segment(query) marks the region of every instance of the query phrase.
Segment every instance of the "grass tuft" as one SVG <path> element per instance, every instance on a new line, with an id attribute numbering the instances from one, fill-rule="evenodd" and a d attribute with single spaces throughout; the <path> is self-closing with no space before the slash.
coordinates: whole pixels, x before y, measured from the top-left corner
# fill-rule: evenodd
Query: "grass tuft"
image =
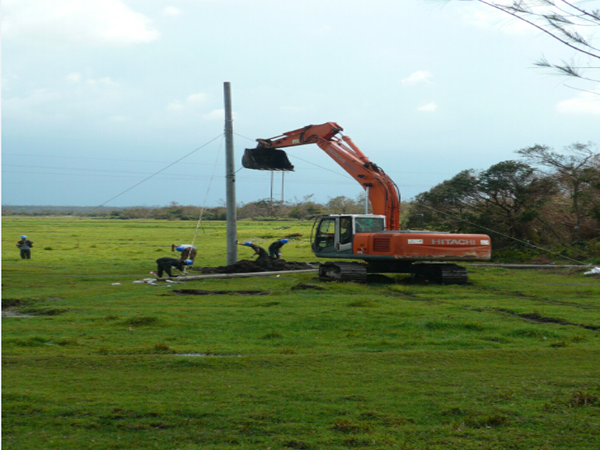
<path id="1" fill-rule="evenodd" d="M 261 339 L 271 340 L 274 339 L 278 339 L 283 338 L 283 335 L 281 333 L 274 331 L 273 331 L 262 336 Z"/>
<path id="2" fill-rule="evenodd" d="M 174 352 L 168 345 L 163 343 L 159 343 L 154 346 L 154 350 L 157 352 L 169 352 L 173 353 Z"/>
<path id="3" fill-rule="evenodd" d="M 54 316 L 58 315 L 63 314 L 70 310 L 65 308 L 41 307 L 31 306 L 29 307 L 21 308 L 20 312 L 27 314 L 43 316 Z"/>
<path id="4" fill-rule="evenodd" d="M 592 392 L 589 390 L 577 390 L 572 393 L 570 398 L 567 403 L 571 407 L 579 407 L 596 406 L 600 406 L 600 394 L 597 392 Z"/>
<path id="5" fill-rule="evenodd" d="M 51 343 L 49 339 L 38 336 L 33 336 L 25 338 L 7 338 L 4 343 L 21 347 L 42 347 Z"/>
<path id="6" fill-rule="evenodd" d="M 504 426 L 510 424 L 510 419 L 506 415 L 498 414 L 494 414 L 490 415 L 472 416 L 467 416 L 464 421 L 465 425 L 471 428 L 494 428 Z"/>
<path id="7" fill-rule="evenodd" d="M 372 308 L 377 306 L 377 304 L 371 300 L 363 299 L 351 302 L 347 304 L 348 307 L 367 308 Z"/>
<path id="8" fill-rule="evenodd" d="M 287 448 L 299 450 L 308 450 L 312 448 L 311 445 L 305 442 L 299 440 L 293 439 L 283 443 L 283 446 Z"/>
<path id="9" fill-rule="evenodd" d="M 338 419 L 331 427 L 334 431 L 346 434 L 362 433 L 369 432 L 371 428 L 369 423 L 365 422 L 361 422 L 349 419 Z"/>
<path id="10" fill-rule="evenodd" d="M 123 322 L 124 325 L 133 326 L 147 326 L 156 325 L 159 321 L 158 317 L 148 316 L 137 316 L 128 319 Z"/>

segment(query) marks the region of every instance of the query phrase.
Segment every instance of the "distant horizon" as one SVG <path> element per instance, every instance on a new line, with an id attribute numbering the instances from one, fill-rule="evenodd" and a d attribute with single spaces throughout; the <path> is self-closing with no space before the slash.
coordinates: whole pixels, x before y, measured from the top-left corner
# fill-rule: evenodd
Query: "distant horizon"
<path id="1" fill-rule="evenodd" d="M 141 208 L 159 208 L 171 206 L 169 204 L 165 205 L 160 205 L 144 206 L 140 205 L 120 206 L 97 206 L 65 205 L 4 205 L 4 204 L 0 206 L 2 209 L 7 208 L 67 208 L 90 209 L 118 209 Z M 191 206 L 201 208 L 203 207 L 196 205 L 180 204 L 177 205 L 184 206 Z M 226 206 L 204 206 L 203 208 L 211 208 L 224 207 Z"/>

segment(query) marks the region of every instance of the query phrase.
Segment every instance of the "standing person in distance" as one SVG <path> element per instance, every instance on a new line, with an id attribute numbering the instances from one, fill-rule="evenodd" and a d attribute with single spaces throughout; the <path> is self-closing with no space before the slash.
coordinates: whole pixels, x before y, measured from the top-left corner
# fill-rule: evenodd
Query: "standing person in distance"
<path id="1" fill-rule="evenodd" d="M 21 240 L 17 242 L 16 246 L 20 249 L 20 253 L 21 259 L 31 259 L 31 249 L 33 245 L 33 242 L 28 239 L 26 235 L 22 235 Z"/>

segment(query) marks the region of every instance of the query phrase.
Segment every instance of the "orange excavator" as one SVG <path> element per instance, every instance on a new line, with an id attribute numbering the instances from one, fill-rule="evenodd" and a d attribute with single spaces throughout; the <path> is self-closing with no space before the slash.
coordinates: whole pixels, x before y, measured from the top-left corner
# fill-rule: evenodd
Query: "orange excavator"
<path id="1" fill-rule="evenodd" d="M 423 230 L 400 230 L 400 195 L 396 184 L 381 168 L 369 160 L 350 138 L 342 134 L 343 128 L 331 121 L 320 125 L 309 125 L 269 139 L 257 139 L 258 145 L 253 149 L 246 149 L 242 162 L 243 167 L 258 170 L 294 170 L 283 148 L 315 143 L 324 151 L 365 189 L 374 214 L 338 214 L 319 216 L 313 228 L 312 249 L 316 257 L 356 261 L 334 261 L 321 264 L 319 270 L 319 278 L 343 281 L 365 282 L 368 273 L 407 273 L 443 284 L 465 284 L 468 280 L 466 269 L 447 261 L 480 261 L 489 260 L 491 256 L 491 241 L 489 236 L 480 234 L 460 234 Z"/>

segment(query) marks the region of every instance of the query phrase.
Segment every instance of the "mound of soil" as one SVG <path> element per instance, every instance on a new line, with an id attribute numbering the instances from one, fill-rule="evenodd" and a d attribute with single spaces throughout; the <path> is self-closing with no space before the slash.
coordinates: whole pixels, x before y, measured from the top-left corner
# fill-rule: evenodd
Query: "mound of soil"
<path id="1" fill-rule="evenodd" d="M 313 269 L 316 267 L 308 263 L 296 262 L 288 262 L 282 259 L 275 259 L 267 258 L 263 260 L 241 260 L 231 265 L 215 267 L 194 267 L 188 268 L 188 271 L 195 271 L 204 274 L 237 273 L 270 272 L 268 271 L 281 271 L 298 270 Z"/>

